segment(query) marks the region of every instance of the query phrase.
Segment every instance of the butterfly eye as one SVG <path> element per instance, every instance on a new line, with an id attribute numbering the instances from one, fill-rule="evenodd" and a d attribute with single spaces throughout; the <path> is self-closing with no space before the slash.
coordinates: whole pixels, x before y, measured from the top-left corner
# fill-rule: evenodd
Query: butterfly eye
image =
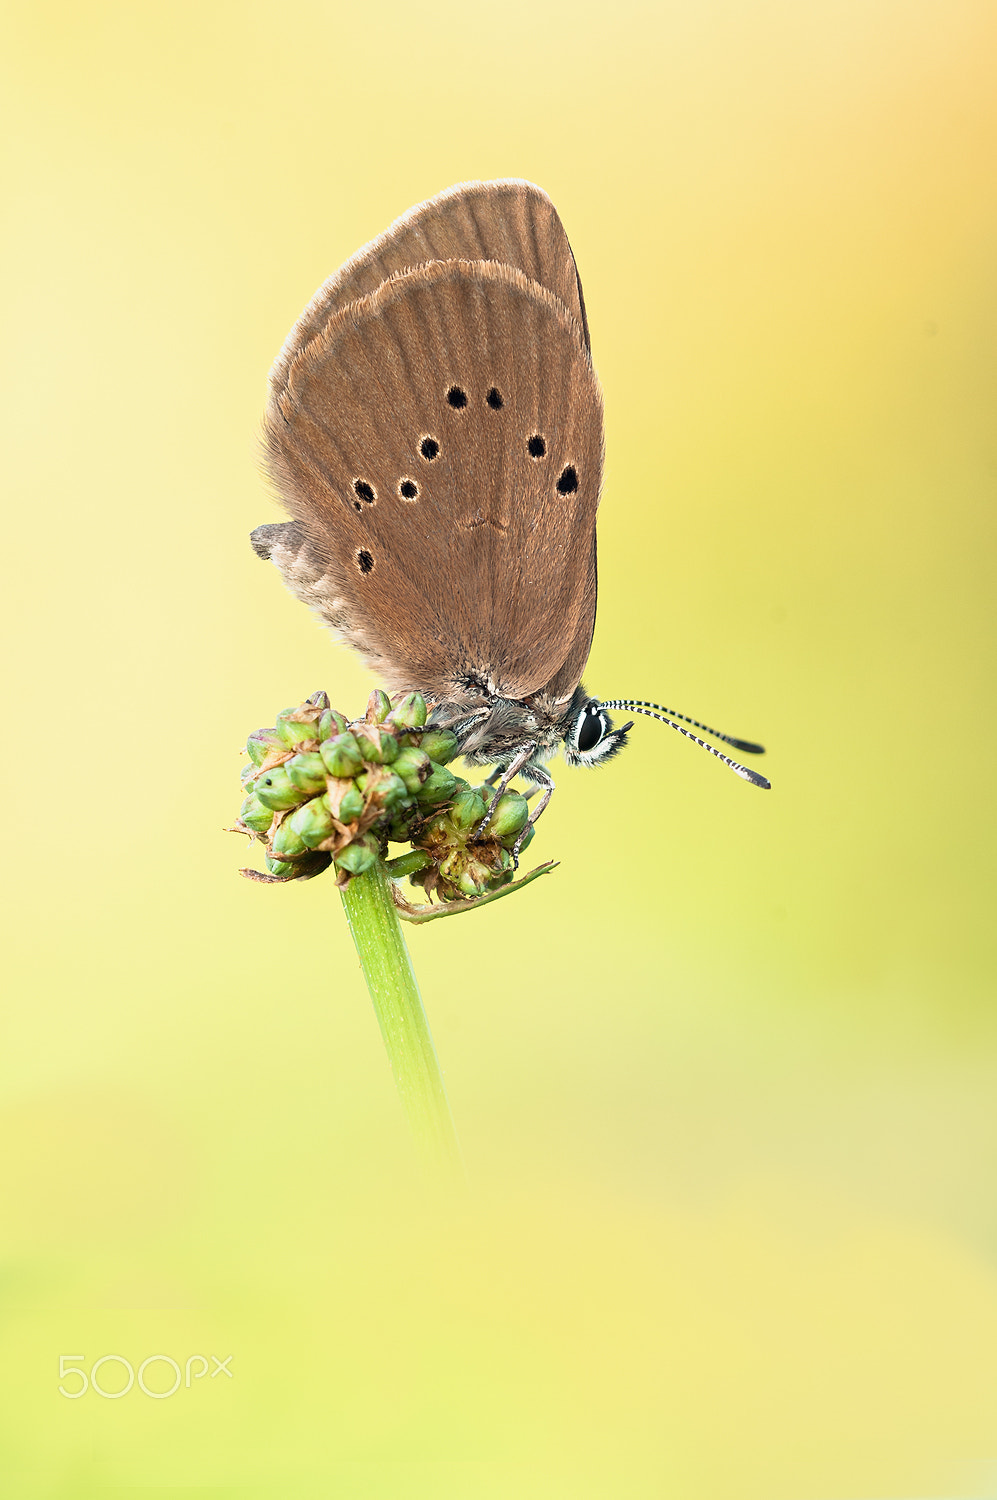
<path id="1" fill-rule="evenodd" d="M 592 705 L 587 705 L 579 724 L 576 741 L 577 750 L 584 754 L 592 751 L 603 737 L 609 727 L 607 716 Z"/>

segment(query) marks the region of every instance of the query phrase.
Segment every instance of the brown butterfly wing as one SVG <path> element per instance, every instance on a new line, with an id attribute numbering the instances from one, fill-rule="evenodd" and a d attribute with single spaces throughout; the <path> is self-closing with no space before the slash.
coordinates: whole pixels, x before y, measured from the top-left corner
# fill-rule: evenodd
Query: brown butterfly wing
<path id="1" fill-rule="evenodd" d="M 590 644 L 595 612 L 595 522 L 602 468 L 602 401 L 579 322 L 553 294 L 512 267 L 492 261 L 445 260 L 396 276 L 331 317 L 291 361 L 267 408 L 266 427 L 271 474 L 296 524 L 294 565 L 307 558 L 307 580 L 286 576 L 290 586 L 373 662 L 392 686 L 417 688 L 436 700 L 462 696 L 477 687 L 518 700 L 553 683 L 569 693 L 580 675 Z"/>
<path id="2" fill-rule="evenodd" d="M 353 255 L 316 293 L 286 341 L 270 378 L 275 389 L 285 382 L 289 366 L 306 343 L 344 306 L 376 290 L 381 283 L 397 273 L 435 259 L 494 260 L 511 266 L 556 295 L 581 326 L 587 348 L 589 339 L 581 286 L 570 245 L 552 202 L 540 188 L 521 179 L 461 183 L 410 209 L 384 232 Z"/>

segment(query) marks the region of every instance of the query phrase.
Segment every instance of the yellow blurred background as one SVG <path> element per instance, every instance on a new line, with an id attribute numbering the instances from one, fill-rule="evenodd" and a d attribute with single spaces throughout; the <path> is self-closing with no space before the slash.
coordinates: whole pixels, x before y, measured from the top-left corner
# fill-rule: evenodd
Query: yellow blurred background
<path id="1" fill-rule="evenodd" d="M 6 1035 L 0 1051 L 4 1340 L 0 1466 L 5 1494 L 504 1499 L 870 1500 L 997 1495 L 997 1019 L 994 1008 L 993 830 L 997 17 L 987 0 L 434 4 L 109 3 L 29 5 L 9 14 L 2 56 L 7 585 Z M 530 855 L 562 861 L 554 877 L 479 914 L 411 931 L 410 942 L 469 1168 L 469 1198 L 453 1203 L 422 1185 L 332 880 L 273 890 L 238 878 L 246 850 L 231 834 L 244 735 L 318 687 L 358 713 L 373 682 L 251 554 L 247 532 L 277 515 L 256 467 L 268 365 L 307 298 L 346 257 L 410 205 L 458 180 L 502 174 L 537 180 L 558 205 L 579 262 L 606 402 L 608 467 L 600 525 L 600 616 L 586 683 L 597 695 L 650 697 L 768 744 L 772 793 L 757 793 L 657 724 L 639 720 L 627 753 L 600 770 L 562 770 Z M 121 1385 L 151 1355 L 233 1359 L 164 1400 Z M 110 1353 L 96 1380 L 111 1394 L 60 1395 L 59 1355 L 87 1369 Z M 173 1368 L 160 1361 L 145 1382 L 162 1393 Z"/>

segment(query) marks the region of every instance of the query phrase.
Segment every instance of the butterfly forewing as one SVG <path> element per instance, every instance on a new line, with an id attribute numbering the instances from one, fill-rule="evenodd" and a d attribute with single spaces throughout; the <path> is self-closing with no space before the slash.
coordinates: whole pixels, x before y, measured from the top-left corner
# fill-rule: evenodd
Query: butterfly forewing
<path id="1" fill-rule="evenodd" d="M 601 399 L 579 321 L 553 293 L 505 263 L 446 259 L 393 278 L 333 315 L 299 348 L 274 386 L 266 420 L 271 472 L 320 576 L 311 602 L 398 686 L 418 688 L 436 698 L 455 697 L 477 684 L 501 696 L 520 698 L 581 671 L 593 628 L 595 604 L 594 532 L 602 463 Z"/>
<path id="2" fill-rule="evenodd" d="M 280 387 L 295 356 L 337 312 L 353 301 L 376 290 L 381 283 L 393 275 L 434 259 L 493 260 L 512 266 L 556 295 L 581 326 L 587 348 L 588 332 L 581 287 L 570 245 L 553 204 L 541 189 L 520 179 L 462 183 L 407 211 L 390 228 L 353 255 L 317 292 L 290 334 L 271 374 L 272 386 Z"/>

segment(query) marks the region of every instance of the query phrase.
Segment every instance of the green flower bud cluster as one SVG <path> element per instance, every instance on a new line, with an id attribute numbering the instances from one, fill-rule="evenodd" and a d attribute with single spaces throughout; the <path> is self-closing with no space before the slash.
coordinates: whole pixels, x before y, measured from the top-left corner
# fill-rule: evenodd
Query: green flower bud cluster
<path id="1" fill-rule="evenodd" d="M 428 896 L 447 902 L 477 897 L 511 882 L 515 868 L 514 847 L 525 831 L 520 848 L 525 847 L 533 837 L 533 828 L 528 828 L 529 812 L 527 801 L 519 792 L 507 791 L 499 799 L 484 828 L 481 824 L 494 800 L 493 790 L 485 785 L 475 787 L 456 777 L 454 791 L 447 804 L 424 818 L 411 834 L 412 852 L 388 861 L 388 872 L 394 876 L 407 875 L 412 883 L 423 888 Z"/>
<path id="2" fill-rule="evenodd" d="M 532 838 L 527 803 L 519 793 L 507 791 L 494 808 L 478 839 L 475 835 L 495 797 L 488 786 L 473 787 L 453 774 L 448 765 L 458 752 L 454 734 L 427 724 L 427 705 L 420 694 L 411 693 L 392 700 L 379 689 L 371 695 L 364 720 L 350 721 L 330 707 L 326 693 L 318 692 L 298 707 L 281 713 L 274 727 L 257 730 L 247 741 L 248 764 L 242 772 L 244 797 L 236 829 L 265 843 L 267 876 L 253 876 L 274 881 L 308 878 L 334 865 L 340 886 L 370 867 L 390 842 L 410 844 L 410 849 L 387 863 L 393 878 L 408 877 L 430 894 L 445 902 L 477 896 L 510 882 L 515 865 L 512 849 L 527 829 L 521 848 Z"/>

